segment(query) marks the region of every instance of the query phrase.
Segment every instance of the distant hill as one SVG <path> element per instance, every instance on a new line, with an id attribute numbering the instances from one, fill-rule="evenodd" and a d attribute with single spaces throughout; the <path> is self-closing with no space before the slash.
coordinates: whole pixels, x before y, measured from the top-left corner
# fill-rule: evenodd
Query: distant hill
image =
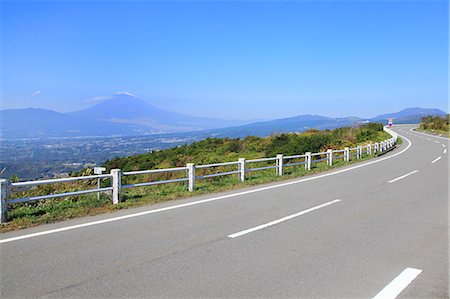
<path id="1" fill-rule="evenodd" d="M 184 132 L 217 128 L 233 126 L 245 123 L 244 121 L 234 120 L 227 120 L 212 118 L 197 117 L 171 112 L 157 107 L 143 100 L 128 94 L 116 93 L 109 99 L 99 103 L 90 108 L 79 111 L 69 113 L 70 115 L 77 116 L 116 123 L 121 123 L 138 125 L 148 127 L 156 131 L 163 132 Z"/>
<path id="2" fill-rule="evenodd" d="M 363 120 L 357 117 L 337 118 L 333 118 L 316 115 L 300 115 L 295 117 L 280 119 L 269 121 L 259 122 L 227 128 L 215 130 L 210 130 L 210 132 L 213 136 L 224 137 L 244 137 L 249 135 L 260 136 L 267 136 L 274 133 L 293 132 L 302 132 L 311 129 L 317 129 L 321 130 L 326 129 L 332 129 L 340 127 L 354 125 L 359 123 Z"/>
<path id="3" fill-rule="evenodd" d="M 425 108 L 421 108 L 416 107 L 412 108 L 408 108 L 400 111 L 399 112 L 383 114 L 369 120 L 373 122 L 378 122 L 387 123 L 388 118 L 392 118 L 394 123 L 400 124 L 407 123 L 413 123 L 415 124 L 420 123 L 421 118 L 425 116 L 445 116 L 446 114 L 445 112 L 439 109 Z"/>
<path id="4" fill-rule="evenodd" d="M 357 117 L 333 118 L 316 115 L 301 115 L 294 117 L 254 123 L 244 125 L 209 131 L 212 136 L 223 137 L 244 137 L 249 135 L 262 136 L 267 136 L 274 133 L 291 132 L 302 132 L 311 129 L 317 129 L 321 130 L 328 129 L 334 129 L 340 127 L 358 125 L 367 122 L 377 122 L 387 124 L 389 118 L 393 118 L 395 123 L 401 124 L 404 123 L 420 123 L 420 119 L 424 116 L 430 115 L 434 116 L 437 115 L 442 116 L 447 114 L 443 111 L 438 109 L 416 108 L 409 108 L 398 112 L 383 114 L 370 119 L 365 119 Z"/>

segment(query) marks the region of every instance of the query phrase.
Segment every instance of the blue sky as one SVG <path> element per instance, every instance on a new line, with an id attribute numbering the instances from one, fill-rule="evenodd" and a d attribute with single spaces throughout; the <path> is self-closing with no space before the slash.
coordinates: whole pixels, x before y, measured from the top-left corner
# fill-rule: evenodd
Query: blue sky
<path id="1" fill-rule="evenodd" d="M 21 2 L 5 1 L 1 4 L 2 58 L 2 108 L 41 107 L 63 112 L 84 108 L 116 92 L 129 92 L 162 108 L 191 115 L 243 119 L 269 119 L 305 114 L 369 117 L 414 106 L 440 108 L 448 112 L 448 1 L 355 1 L 223 2 L 215 1 L 179 2 L 147 1 L 125 2 Z"/>

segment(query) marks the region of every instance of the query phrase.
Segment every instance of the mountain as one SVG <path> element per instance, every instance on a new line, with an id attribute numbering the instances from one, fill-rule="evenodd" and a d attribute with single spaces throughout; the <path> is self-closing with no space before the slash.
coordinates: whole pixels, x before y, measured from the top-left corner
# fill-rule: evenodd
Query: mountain
<path id="1" fill-rule="evenodd" d="M 121 93 L 116 93 L 109 99 L 99 103 L 89 108 L 83 110 L 69 113 L 70 115 L 77 116 L 115 123 L 120 123 L 131 124 L 149 127 L 156 131 L 165 132 L 184 132 L 217 128 L 233 126 L 245 123 L 246 122 L 235 120 L 225 120 L 221 119 L 197 117 L 171 112 L 157 107 L 141 99 L 135 97 L 129 94 Z"/>
<path id="2" fill-rule="evenodd" d="M 294 117 L 254 123 L 244 125 L 209 131 L 213 136 L 222 137 L 244 137 L 249 135 L 260 136 L 267 136 L 274 133 L 291 132 L 302 132 L 311 129 L 332 129 L 340 127 L 354 125 L 359 123 L 363 120 L 357 117 L 337 118 L 333 118 L 315 115 L 301 115 Z"/>
<path id="3" fill-rule="evenodd" d="M 212 136 L 223 137 L 244 137 L 249 135 L 266 136 L 273 133 L 290 132 L 301 132 L 310 129 L 334 129 L 339 127 L 357 125 L 368 121 L 373 122 L 378 122 L 387 124 L 389 118 L 394 118 L 394 124 L 409 123 L 420 123 L 421 118 L 429 115 L 436 116 L 443 116 L 447 114 L 443 111 L 438 109 L 416 108 L 409 108 L 393 113 L 383 114 L 370 119 L 364 119 L 356 117 L 333 118 L 315 115 L 302 115 L 294 117 L 254 123 L 217 130 L 212 130 L 208 131 Z"/>
<path id="4" fill-rule="evenodd" d="M 399 112 L 383 114 L 370 119 L 370 121 L 375 122 L 380 122 L 387 123 L 388 119 L 392 117 L 394 124 L 411 123 L 420 123 L 421 118 L 425 116 L 445 116 L 446 114 L 445 112 L 439 109 L 426 108 L 412 107 L 414 108 L 409 108 L 399 111 Z"/>
<path id="5" fill-rule="evenodd" d="M 151 133 L 152 131 L 141 126 L 125 124 L 117 124 L 81 117 L 70 115 L 49 110 L 34 108 L 29 108 L 25 109 L 17 109 L 1 110 L 0 113 L 1 124 L 0 129 L 0 136 L 4 138 L 53 137 L 69 137 L 92 136 L 135 135 L 145 133 Z"/>

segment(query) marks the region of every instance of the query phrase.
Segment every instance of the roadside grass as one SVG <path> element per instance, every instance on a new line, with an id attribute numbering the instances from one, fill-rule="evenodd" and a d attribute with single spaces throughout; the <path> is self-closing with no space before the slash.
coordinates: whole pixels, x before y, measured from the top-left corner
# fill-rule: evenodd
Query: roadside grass
<path id="1" fill-rule="evenodd" d="M 220 177 L 197 180 L 195 192 L 187 192 L 185 183 L 173 183 L 129 189 L 123 189 L 123 201 L 116 205 L 111 204 L 110 195 L 103 193 L 98 201 L 96 194 L 90 194 L 68 197 L 61 199 L 44 200 L 23 204 L 11 204 L 8 210 L 8 222 L 0 225 L 0 232 L 4 232 L 31 227 L 41 224 L 61 221 L 79 217 L 113 212 L 118 210 L 147 205 L 195 196 L 233 190 L 268 183 L 292 179 L 327 171 L 344 166 L 365 161 L 374 157 L 365 155 L 360 159 L 352 158 L 349 162 L 345 162 L 341 159 L 333 160 L 333 166 L 328 166 L 326 161 L 313 163 L 310 171 L 305 170 L 304 165 L 285 167 L 282 177 L 275 174 L 275 169 L 270 169 L 247 173 L 245 182 L 241 182 L 238 178 L 237 174 Z"/>

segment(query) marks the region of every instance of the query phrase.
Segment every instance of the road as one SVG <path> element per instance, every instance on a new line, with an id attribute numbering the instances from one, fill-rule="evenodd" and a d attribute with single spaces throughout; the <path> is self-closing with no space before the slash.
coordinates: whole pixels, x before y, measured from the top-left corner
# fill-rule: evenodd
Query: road
<path id="1" fill-rule="evenodd" d="M 404 142 L 397 149 L 381 157 L 314 176 L 241 190 L 180 200 L 109 214 L 72 220 L 0 235 L 1 265 L 1 297 L 204 297 L 300 297 L 369 298 L 388 293 L 399 298 L 448 298 L 448 186 L 449 180 L 448 139 L 411 132 L 409 127 L 396 127 L 396 131 L 404 137 Z"/>

